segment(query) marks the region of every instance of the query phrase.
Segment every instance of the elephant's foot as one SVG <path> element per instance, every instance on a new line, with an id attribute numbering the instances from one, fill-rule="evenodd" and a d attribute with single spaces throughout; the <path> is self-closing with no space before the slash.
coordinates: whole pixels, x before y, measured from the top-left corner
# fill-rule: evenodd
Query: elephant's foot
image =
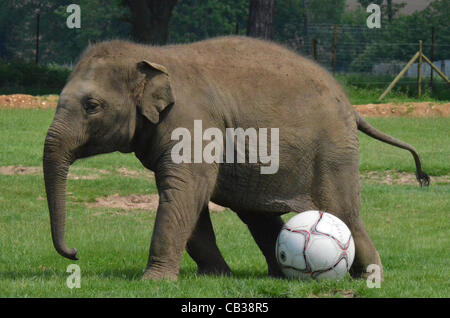
<path id="1" fill-rule="evenodd" d="M 350 274 L 353 278 L 366 279 L 377 278 L 374 276 L 378 276 L 379 281 L 382 282 L 384 281 L 384 276 L 383 269 L 379 255 L 376 250 L 371 261 L 367 261 L 362 264 L 360 259 L 356 259 L 350 270 Z"/>
<path id="2" fill-rule="evenodd" d="M 359 219 L 356 224 L 350 224 L 351 229 L 355 244 L 355 258 L 352 266 L 350 270 L 350 273 L 353 278 L 364 278 L 364 279 L 377 277 L 378 281 L 383 281 L 383 269 L 380 257 L 378 253 L 363 226 L 361 221 Z"/>
<path id="3" fill-rule="evenodd" d="M 175 281 L 178 279 L 179 268 L 177 267 L 171 267 L 166 265 L 168 264 L 164 263 L 156 262 L 153 260 L 154 261 L 149 264 L 148 264 L 146 269 L 145 270 L 144 275 L 141 280 L 153 280 L 158 281 L 162 280 Z"/>
<path id="4" fill-rule="evenodd" d="M 159 281 L 163 280 L 172 281 L 177 281 L 178 277 L 178 273 L 176 272 L 164 270 L 159 270 L 151 267 L 146 269 L 142 278 L 142 280 L 148 280 Z"/>

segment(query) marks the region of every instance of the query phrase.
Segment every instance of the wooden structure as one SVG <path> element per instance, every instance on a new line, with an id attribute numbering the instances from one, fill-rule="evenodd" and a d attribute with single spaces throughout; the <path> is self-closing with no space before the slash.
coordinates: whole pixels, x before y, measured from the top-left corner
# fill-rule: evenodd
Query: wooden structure
<path id="1" fill-rule="evenodd" d="M 449 79 L 423 54 L 422 45 L 422 41 L 419 41 L 419 49 L 416 53 L 403 69 L 400 72 L 395 78 L 377 100 L 380 101 L 387 95 L 403 76 L 407 71 L 412 64 L 417 60 L 418 60 L 417 84 L 418 90 L 418 97 L 421 98 L 422 76 L 422 62 L 424 61 L 429 64 L 432 70 L 433 70 L 443 78 L 446 83 L 450 84 Z"/>

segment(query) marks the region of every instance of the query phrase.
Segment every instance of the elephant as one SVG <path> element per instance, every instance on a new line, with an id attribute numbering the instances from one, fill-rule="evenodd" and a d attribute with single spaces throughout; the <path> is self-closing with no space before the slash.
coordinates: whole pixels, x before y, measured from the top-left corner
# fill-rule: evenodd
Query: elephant
<path id="1" fill-rule="evenodd" d="M 77 250 L 65 244 L 66 184 L 70 165 L 79 159 L 112 152 L 134 153 L 143 166 L 154 172 L 159 198 L 149 252 L 148 262 L 142 279 L 159 280 L 178 280 L 181 257 L 185 249 L 196 263 L 200 274 L 230 275 L 231 271 L 218 248 L 208 209 L 209 201 L 229 208 L 245 223 L 267 262 L 268 276 L 283 277 L 275 255 L 276 239 L 284 224 L 281 216 L 286 213 L 319 210 L 334 214 L 349 227 L 355 242 L 355 259 L 350 270 L 352 277 L 365 277 L 368 264 L 381 264 L 380 257 L 365 228 L 359 214 L 360 208 L 359 151 L 358 130 L 376 139 L 410 151 L 415 161 L 417 179 L 421 185 L 429 185 L 429 176 L 423 171 L 418 153 L 413 147 L 379 131 L 366 122 L 353 108 L 343 89 L 329 73 L 314 62 L 276 43 L 240 36 L 225 36 L 193 43 L 158 46 L 145 45 L 123 40 L 112 40 L 91 45 L 83 52 L 62 90 L 54 117 L 45 139 L 43 158 L 44 175 L 53 244 L 59 254 L 71 260 L 77 260 Z M 277 128 L 278 166 L 275 173 L 261 173 L 264 162 L 232 162 L 224 160 L 209 161 L 205 160 L 174 162 L 172 153 L 179 140 L 173 138 L 173 131 L 179 127 L 194 134 L 194 123 L 200 120 L 203 128 L 219 130 L 225 134 L 228 128 L 256 129 Z M 246 159 L 250 154 L 249 147 L 242 150 Z M 239 153 L 236 147 L 229 153 Z"/>

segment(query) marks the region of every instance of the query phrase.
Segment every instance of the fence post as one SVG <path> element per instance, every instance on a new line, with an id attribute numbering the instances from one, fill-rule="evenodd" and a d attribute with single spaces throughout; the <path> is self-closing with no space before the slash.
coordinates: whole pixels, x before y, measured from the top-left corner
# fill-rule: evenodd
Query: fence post
<path id="1" fill-rule="evenodd" d="M 412 64 L 417 60 L 419 56 L 419 52 L 416 52 L 416 53 L 402 70 L 390 84 L 378 99 L 378 101 L 381 101 L 391 90 L 403 76 L 407 71 Z"/>
<path id="2" fill-rule="evenodd" d="M 435 42 L 435 28 L 436 27 L 432 26 L 432 31 L 431 29 L 432 34 L 431 45 L 431 56 L 430 56 L 432 64 L 434 62 L 434 58 Z M 430 73 L 430 86 L 433 91 L 433 76 L 434 71 L 432 67 L 429 68 L 431 68 Z"/>
<path id="3" fill-rule="evenodd" d="M 316 60 L 316 63 L 318 59 L 317 56 L 317 39 L 314 38 L 312 41 L 312 56 L 315 62 Z"/>
<path id="4" fill-rule="evenodd" d="M 421 84 L 422 76 L 421 72 L 422 60 L 423 53 L 422 52 L 422 40 L 420 40 L 419 43 L 419 55 L 418 59 L 417 76 L 417 84 L 418 94 L 418 98 L 421 98 Z"/>
<path id="5" fill-rule="evenodd" d="M 338 25 L 334 24 L 333 33 L 333 55 L 332 60 L 333 58 L 333 74 L 334 76 L 336 72 L 337 56 L 337 26 Z"/>
<path id="6" fill-rule="evenodd" d="M 446 83 L 450 84 L 450 80 L 445 76 L 445 74 L 438 69 L 424 54 L 422 57 L 425 62 L 429 64 L 434 71 L 443 78 Z M 442 60 L 442 63 L 446 62 L 444 61 L 446 60 Z M 445 67 L 445 64 L 441 64 L 441 66 L 444 65 Z M 445 69 L 445 68 L 446 67 L 442 68 Z"/>
<path id="7" fill-rule="evenodd" d="M 39 40 L 40 16 L 40 10 L 38 9 L 34 12 L 36 12 L 36 46 L 35 59 L 35 63 L 38 64 L 39 62 Z"/>

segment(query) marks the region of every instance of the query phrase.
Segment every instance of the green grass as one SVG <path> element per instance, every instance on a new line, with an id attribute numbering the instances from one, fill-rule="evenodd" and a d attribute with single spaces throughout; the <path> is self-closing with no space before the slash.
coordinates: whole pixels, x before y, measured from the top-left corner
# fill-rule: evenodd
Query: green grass
<path id="1" fill-rule="evenodd" d="M 435 76 L 434 81 L 433 88 L 431 88 L 429 83 L 430 79 L 426 77 L 422 79 L 422 94 L 420 100 L 418 97 L 416 79 L 403 77 L 386 96 L 381 102 L 377 100 L 393 80 L 395 76 L 366 74 L 354 74 L 342 73 L 335 76 L 338 82 L 343 86 L 353 105 L 357 105 L 373 103 L 390 103 L 413 102 L 418 102 L 427 101 L 439 103 L 450 101 L 450 91 L 446 82 L 442 79 Z"/>
<path id="2" fill-rule="evenodd" d="M 87 208 L 85 203 L 108 194 L 157 193 L 153 181 L 142 178 L 130 179 L 112 173 L 95 180 L 68 180 L 67 244 L 79 250 L 81 274 L 81 289 L 66 288 L 67 266 L 73 262 L 60 257 L 54 250 L 51 242 L 49 220 L 42 175 L 0 175 L 0 297 L 306 297 L 310 296 L 340 297 L 342 291 L 350 292 L 359 297 L 450 297 L 449 209 L 450 184 L 433 184 L 427 189 L 412 185 L 382 185 L 367 181 L 362 184 L 362 218 L 371 237 L 380 253 L 384 265 L 385 280 L 380 289 L 368 289 L 364 280 L 347 279 L 330 282 L 300 282 L 267 278 L 264 259 L 243 223 L 230 211 L 211 214 L 220 250 L 234 273 L 233 277 L 197 276 L 195 263 L 185 254 L 182 261 L 180 276 L 178 282 L 152 282 L 140 280 L 147 258 L 155 212 L 135 210 L 130 211 L 102 208 Z M 0 166 L 14 165 L 41 166 L 44 137 L 54 111 L 48 110 L 0 110 L 0 135 L 2 139 Z M 404 119 L 370 119 L 371 123 L 382 130 L 413 144 L 420 152 L 427 172 L 433 175 L 449 174 L 450 143 L 448 130 L 450 119 Z M 388 147 L 361 134 L 361 170 L 386 170 L 413 171 L 413 162 L 408 152 Z M 75 169 L 99 168 L 112 171 L 117 167 L 126 167 L 132 170 L 144 170 L 134 156 L 113 153 L 76 162 Z"/>
<path id="3" fill-rule="evenodd" d="M 366 120 L 372 125 L 379 130 L 392 136 L 408 143 L 416 149 L 421 157 L 424 171 L 431 175 L 445 175 L 450 174 L 450 118 L 447 117 L 443 118 L 371 118 Z M 381 142 L 369 137 L 362 133 L 359 133 L 360 147 L 360 171 L 381 170 L 394 170 L 410 172 L 415 172 L 415 167 L 413 158 L 410 152 Z"/>

